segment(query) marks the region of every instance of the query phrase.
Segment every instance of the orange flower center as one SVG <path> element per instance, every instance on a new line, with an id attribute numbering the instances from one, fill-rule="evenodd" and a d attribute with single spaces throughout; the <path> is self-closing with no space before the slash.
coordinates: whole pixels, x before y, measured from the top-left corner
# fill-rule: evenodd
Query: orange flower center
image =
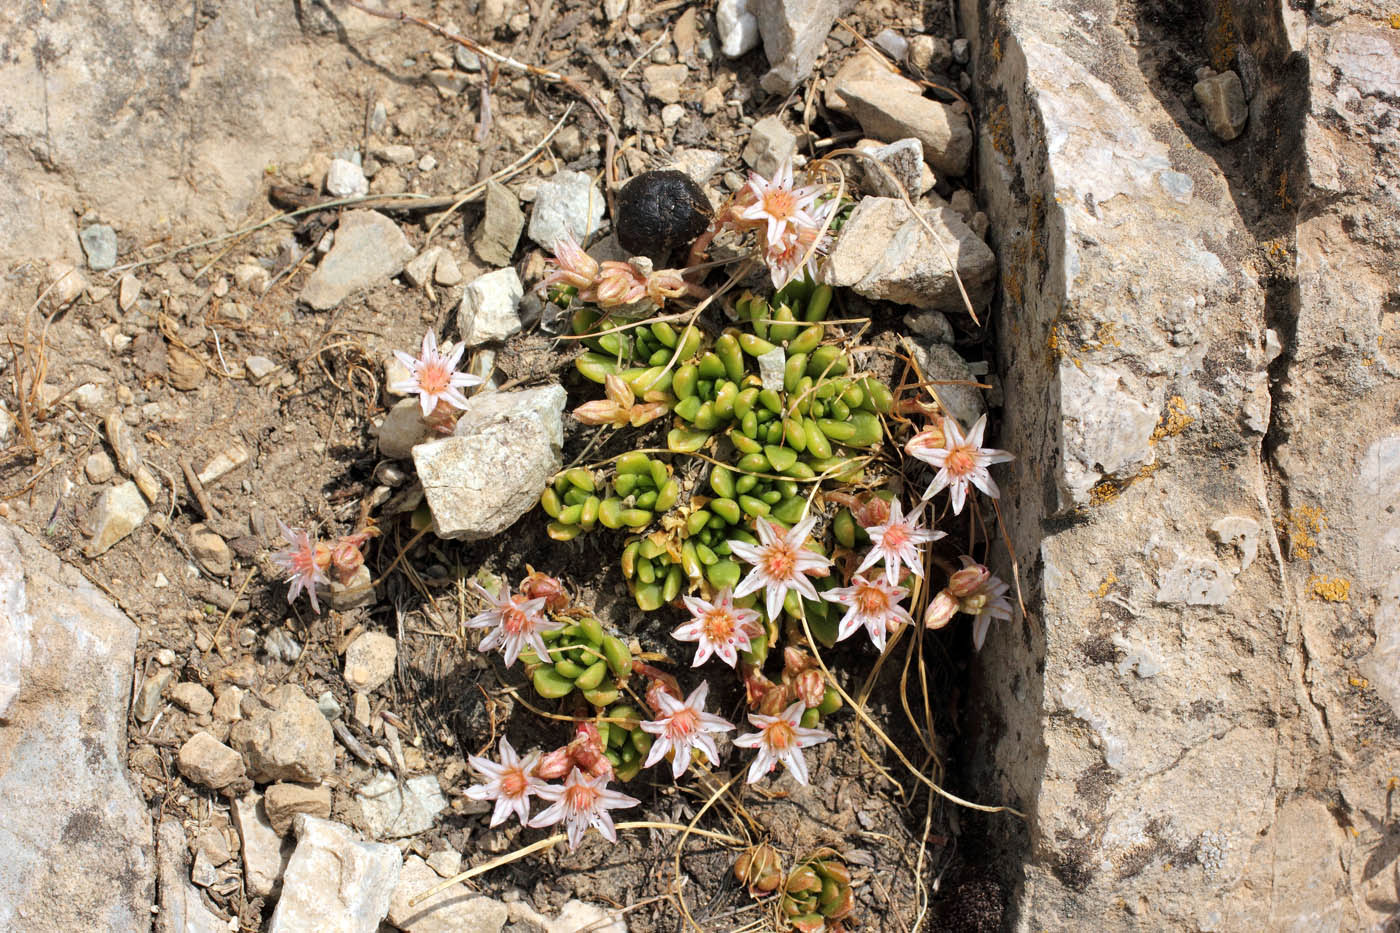
<path id="1" fill-rule="evenodd" d="M 856 596 L 856 605 L 863 614 L 871 615 L 882 613 L 889 609 L 889 596 L 877 586 L 867 586 L 860 589 Z"/>
<path id="2" fill-rule="evenodd" d="M 786 220 L 794 214 L 796 209 L 796 201 L 792 194 L 789 190 L 780 188 L 767 192 L 763 199 L 765 213 L 779 220 Z"/>
<path id="3" fill-rule="evenodd" d="M 793 550 L 784 543 L 780 541 L 767 549 L 764 558 L 764 569 L 768 576 L 774 580 L 781 581 L 789 579 L 794 575 L 796 562 L 796 555 Z"/>
<path id="4" fill-rule="evenodd" d="M 965 476 L 973 472 L 976 466 L 976 449 L 969 446 L 959 446 L 951 450 L 945 459 L 945 467 L 951 476 Z"/>
<path id="5" fill-rule="evenodd" d="M 418 382 L 423 391 L 430 394 L 437 394 L 447 391 L 450 387 L 450 373 L 446 367 L 440 363 L 434 362 L 420 368 L 418 375 Z"/>
<path id="6" fill-rule="evenodd" d="M 672 739 L 680 739 L 688 736 L 695 732 L 699 724 L 699 716 L 695 711 L 687 707 L 674 714 L 668 722 L 667 731 L 668 737 Z"/>
<path id="7" fill-rule="evenodd" d="M 517 607 L 511 607 L 504 610 L 502 614 L 502 626 L 505 632 L 511 635 L 519 635 L 528 631 L 532 628 L 528 615 Z"/>
<path id="8" fill-rule="evenodd" d="M 766 729 L 766 741 L 770 748 L 776 751 L 786 750 L 796 742 L 796 733 L 792 726 L 784 719 L 780 719 Z"/>
<path id="9" fill-rule="evenodd" d="M 732 613 L 722 608 L 716 608 L 705 614 L 703 628 L 706 636 L 710 641 L 722 643 L 728 641 L 733 638 L 736 628 L 735 619 Z"/>
<path id="10" fill-rule="evenodd" d="M 566 787 L 564 794 L 565 806 L 575 812 L 592 812 L 600 795 L 597 789 L 589 785 L 580 783 Z"/>
<path id="11" fill-rule="evenodd" d="M 909 532 L 907 526 L 901 525 L 893 525 L 885 530 L 882 539 L 882 544 L 884 548 L 891 549 L 897 549 L 903 546 L 909 539 Z"/>
<path id="12" fill-rule="evenodd" d="M 509 797 L 518 797 L 525 793 L 528 786 L 528 780 L 522 769 L 516 768 L 504 771 L 500 780 L 501 793 Z"/>

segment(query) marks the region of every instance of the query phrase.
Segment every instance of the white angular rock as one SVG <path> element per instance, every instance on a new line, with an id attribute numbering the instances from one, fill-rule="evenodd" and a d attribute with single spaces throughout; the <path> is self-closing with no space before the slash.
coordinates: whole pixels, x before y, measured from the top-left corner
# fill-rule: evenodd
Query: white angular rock
<path id="1" fill-rule="evenodd" d="M 1193 92 L 1205 114 L 1207 125 L 1213 134 L 1225 142 L 1238 137 L 1243 130 L 1248 117 L 1248 106 L 1239 76 L 1233 71 L 1227 71 L 1204 78 L 1194 85 Z"/>
<path id="2" fill-rule="evenodd" d="M 155 917 L 154 933 L 228 933 L 228 924 L 205 906 L 198 892 L 186 879 L 186 837 L 179 823 L 175 819 L 167 818 L 161 821 L 157 833 L 158 863 L 159 911 Z"/>
<path id="3" fill-rule="evenodd" d="M 148 512 L 147 503 L 135 482 L 128 481 L 117 486 L 105 489 L 99 497 L 90 520 L 93 535 L 83 551 L 87 557 L 94 557 L 105 552 L 118 542 L 133 532 L 144 520 Z"/>
<path id="4" fill-rule="evenodd" d="M 212 693 L 200 684 L 192 682 L 185 682 L 174 685 L 170 690 L 172 702 L 196 716 L 201 716 L 211 712 L 214 704 L 214 697 Z"/>
<path id="5" fill-rule="evenodd" d="M 371 210 L 353 210 L 343 213 L 335 234 L 334 245 L 309 278 L 300 296 L 300 300 L 315 310 L 328 310 L 355 292 L 386 282 L 400 273 L 416 252 L 397 225 L 388 217 Z"/>
<path id="6" fill-rule="evenodd" d="M 338 823 L 301 814 L 294 821 L 297 845 L 284 875 L 282 893 L 268 928 L 268 933 L 375 933 L 386 914 L 402 865 L 395 846 L 360 841 L 350 829 Z"/>
<path id="7" fill-rule="evenodd" d="M 492 536 L 504 530 L 533 507 L 550 478 L 561 467 L 562 411 L 567 396 L 558 385 L 518 392 L 490 393 L 474 396 L 458 421 L 454 436 L 417 445 L 412 452 L 419 479 L 434 519 L 434 530 L 440 537 L 474 540 Z"/>
<path id="8" fill-rule="evenodd" d="M 931 387 L 952 417 L 956 419 L 965 430 L 971 427 L 986 410 L 986 405 L 978 386 L 957 383 L 974 383 L 978 381 L 967 364 L 953 348 L 944 343 L 931 341 L 926 343 L 914 343 L 915 357 L 925 380 L 953 384 L 938 384 Z"/>
<path id="9" fill-rule="evenodd" d="M 220 790 L 240 781 L 246 776 L 242 759 L 237 752 L 220 742 L 207 732 L 200 730 L 181 746 L 177 758 L 180 771 L 189 780 L 215 790 Z"/>
<path id="10" fill-rule="evenodd" d="M 474 347 L 488 343 L 501 341 L 522 330 L 518 311 L 524 292 L 520 278 L 513 267 L 507 267 L 478 277 L 465 287 L 457 316 L 459 331 L 467 347 Z"/>
<path id="11" fill-rule="evenodd" d="M 138 628 L 78 572 L 64 565 L 29 534 L 0 521 L 0 748 L 0 839 L 5 840 L 0 865 L 0 929 L 129 931 L 149 928 L 155 881 L 154 836 L 146 804 L 131 785 L 125 768 L 126 722 Z"/>
<path id="12" fill-rule="evenodd" d="M 864 297 L 913 305 L 921 308 L 964 314 L 965 310 L 949 258 L 956 258 L 959 277 L 977 310 L 990 300 L 996 273 L 995 255 L 950 208 L 943 207 L 920 212 L 939 238 L 936 244 L 902 200 L 868 197 L 860 201 L 844 225 L 826 265 L 825 280 L 835 286 L 848 286 Z"/>
<path id="13" fill-rule="evenodd" d="M 331 161 L 326 175 L 325 186 L 328 193 L 337 198 L 345 198 L 366 195 L 369 190 L 369 185 L 361 166 L 343 158 L 336 158 Z"/>
<path id="14" fill-rule="evenodd" d="M 459 883 L 415 905 L 410 905 L 411 900 L 441 883 L 442 879 L 420 856 L 410 855 L 404 861 L 388 911 L 388 922 L 405 933 L 500 933 L 508 918 L 508 909 L 506 905 L 489 897 L 478 895 L 464 884 Z"/>
<path id="15" fill-rule="evenodd" d="M 440 257 L 444 252 L 444 248 L 435 246 L 422 251 L 406 263 L 403 272 L 405 278 L 415 287 L 421 287 L 432 279 Z"/>
<path id="16" fill-rule="evenodd" d="M 749 8 L 749 0 L 719 0 L 715 10 L 715 19 L 722 52 L 727 58 L 737 58 L 757 47 L 760 41 L 760 37 L 757 19 Z"/>
<path id="17" fill-rule="evenodd" d="M 1093 487 L 1108 479 L 1128 479 L 1156 458 L 1151 437 L 1157 425 L 1162 400 L 1159 391 L 1146 390 L 1132 374 L 1096 363 L 1073 364 L 1067 361 L 1059 366 L 1060 383 L 1063 393 L 1061 435 L 1061 501 L 1064 508 L 1088 504 Z"/>
<path id="18" fill-rule="evenodd" d="M 771 178 L 781 164 L 792 159 L 796 152 L 797 144 L 796 136 L 786 127 L 779 116 L 768 116 L 760 119 L 753 126 L 750 137 L 742 153 L 742 159 L 756 172 L 766 178 Z"/>
<path id="19" fill-rule="evenodd" d="M 472 245 L 478 255 L 486 262 L 496 266 L 509 266 L 525 224 L 525 216 L 520 207 L 519 200 L 508 188 L 494 180 L 487 183 L 484 214 L 481 222 L 472 235 Z"/>
<path id="20" fill-rule="evenodd" d="M 238 722 L 230 729 L 230 744 L 243 755 L 250 777 L 258 781 L 291 781 L 317 783 L 330 773 L 335 764 L 335 748 L 331 726 L 313 701 L 296 685 L 283 685 L 272 692 L 268 698 L 271 706 L 249 720 Z"/>
<path id="21" fill-rule="evenodd" d="M 967 172 L 972 149 L 971 125 L 966 114 L 950 106 L 904 89 L 900 82 L 888 80 L 883 73 L 875 79 L 847 81 L 839 86 L 839 95 L 866 134 L 887 142 L 910 137 L 917 138 L 922 145 L 924 158 L 937 172 L 960 177 Z"/>
<path id="22" fill-rule="evenodd" d="M 231 808 L 232 821 L 239 835 L 245 886 L 253 896 L 267 897 L 280 890 L 283 874 L 294 848 L 292 839 L 284 840 L 273 828 L 265 809 L 262 794 L 254 792 L 233 801 Z"/>
<path id="23" fill-rule="evenodd" d="M 763 42 L 765 54 L 772 68 L 760 80 L 761 87 L 772 94 L 784 95 L 790 92 L 809 76 L 822 50 L 827 36 L 839 12 L 838 0 L 750 0 Z"/>
<path id="24" fill-rule="evenodd" d="M 356 794 L 366 828 L 375 839 L 399 838 L 418 834 L 432 828 L 437 815 L 448 805 L 435 775 L 421 775 L 400 783 L 393 774 L 381 772 L 359 789 Z"/>
<path id="25" fill-rule="evenodd" d="M 601 191 L 589 174 L 573 171 L 561 171 L 540 185 L 535 198 L 527 232 L 530 239 L 547 251 L 552 251 L 556 242 L 567 231 L 581 244 L 601 225 L 605 207 L 605 200 Z"/>
<path id="26" fill-rule="evenodd" d="M 87 258 L 88 267 L 95 271 L 104 271 L 115 266 L 117 255 L 117 239 L 115 230 L 109 225 L 94 224 L 84 228 L 79 235 L 80 241 Z"/>
<path id="27" fill-rule="evenodd" d="M 397 643 L 393 637 L 379 632 L 363 632 L 346 649 L 344 663 L 344 674 L 347 685 L 353 690 L 367 693 L 372 692 L 389 680 L 394 674 L 397 655 Z"/>
<path id="28" fill-rule="evenodd" d="M 410 456 L 414 446 L 423 442 L 431 436 L 431 429 L 422 413 L 422 407 L 418 396 L 414 395 L 397 401 L 383 419 L 378 429 L 378 444 L 381 455 L 393 459 L 404 459 Z"/>
<path id="29" fill-rule="evenodd" d="M 698 184 L 704 187 L 724 164 L 726 157 L 724 153 L 708 149 L 685 147 L 675 151 L 672 162 L 666 168 L 682 171 Z"/>
<path id="30" fill-rule="evenodd" d="M 922 144 L 917 138 L 909 137 L 881 146 L 859 146 L 880 164 L 875 165 L 866 160 L 861 160 L 865 187 L 871 193 L 882 197 L 899 198 L 901 185 L 904 194 L 915 202 L 922 193 L 922 171 L 925 170 Z"/>

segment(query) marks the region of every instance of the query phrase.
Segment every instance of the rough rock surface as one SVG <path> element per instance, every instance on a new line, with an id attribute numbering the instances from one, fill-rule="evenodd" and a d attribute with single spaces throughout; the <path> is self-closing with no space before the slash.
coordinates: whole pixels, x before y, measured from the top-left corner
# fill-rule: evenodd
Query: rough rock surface
<path id="1" fill-rule="evenodd" d="M 478 895 L 461 882 L 416 905 L 409 906 L 412 899 L 441 883 L 443 879 L 420 856 L 410 855 L 405 859 L 388 911 L 388 922 L 405 933 L 500 933 L 508 918 L 507 905 L 488 897 Z"/>
<path id="2" fill-rule="evenodd" d="M 973 142 L 970 123 L 966 114 L 949 105 L 924 97 L 921 93 L 904 91 L 897 82 L 882 79 L 849 81 L 841 86 L 839 93 L 851 113 L 860 123 L 863 132 L 886 142 L 913 137 L 922 143 L 924 159 L 936 170 L 945 174 L 959 176 L 967 173 Z"/>
<path id="3" fill-rule="evenodd" d="M 234 800 L 231 809 L 232 821 L 239 835 L 245 884 L 252 895 L 264 897 L 272 895 L 280 889 L 282 876 L 294 848 L 292 841 L 281 837 L 271 824 L 266 811 L 262 794 L 254 792 Z"/>
<path id="4" fill-rule="evenodd" d="M 905 204 L 897 199 L 866 197 L 856 204 L 827 262 L 826 281 L 832 285 L 848 286 L 864 297 L 913 305 L 920 308 L 966 313 L 949 258 L 956 260 L 958 273 L 976 309 L 984 307 L 991 296 L 996 274 L 995 258 L 984 242 L 972 232 L 951 207 L 923 211 L 922 215 L 938 236 L 939 247 Z"/>
<path id="5" fill-rule="evenodd" d="M 157 854 L 159 910 L 155 918 L 154 933 L 225 933 L 229 925 L 205 906 L 198 891 L 189 881 L 188 851 L 185 833 L 176 819 L 167 818 L 160 822 L 157 832 Z"/>
<path id="6" fill-rule="evenodd" d="M 455 436 L 421 444 L 413 448 L 415 466 L 434 519 L 436 533 L 441 537 L 477 540 L 503 531 L 534 506 L 549 479 L 561 467 L 562 411 L 567 397 L 561 386 L 555 385 L 516 392 L 483 394 L 472 397 L 455 427 Z"/>
<path id="7" fill-rule="evenodd" d="M 332 771 L 335 763 L 335 747 L 331 727 L 314 702 L 296 685 L 285 685 L 273 691 L 269 698 L 272 706 L 247 721 L 236 723 L 230 731 L 230 744 L 244 756 L 250 778 L 259 781 L 288 781 L 317 783 Z"/>
<path id="8" fill-rule="evenodd" d="M 416 252 L 397 225 L 385 215 L 369 210 L 353 210 L 342 214 L 331 249 L 308 279 L 299 298 L 315 310 L 328 310 L 357 291 L 384 283 L 401 272 Z"/>
<path id="9" fill-rule="evenodd" d="M 524 291 L 519 277 L 514 268 L 507 267 L 483 275 L 473 280 L 464 290 L 457 317 L 459 331 L 465 344 L 470 347 L 503 340 L 521 330 L 521 323 L 518 311 Z"/>
<path id="10" fill-rule="evenodd" d="M 1213 3 L 1203 35 L 1120 3 L 1105 10 L 1077 0 L 1007 0 L 990 19 L 969 1 L 960 6 L 973 40 L 981 107 L 980 193 L 997 235 L 1004 301 L 1000 348 L 1008 407 L 996 443 L 1019 457 L 999 478 L 1031 619 L 995 625 L 978 660 L 988 674 L 975 704 L 986 718 L 977 781 L 986 799 L 1025 807 L 1029 833 L 1005 824 L 1007 846 L 1027 847 L 1025 864 L 1006 880 L 1013 928 L 1045 930 L 1380 929 L 1394 910 L 1394 841 L 1386 786 L 1400 766 L 1394 654 L 1400 620 L 1400 554 L 1393 517 L 1400 501 L 1400 380 L 1393 345 L 1400 218 L 1395 150 L 1400 40 L 1367 2 L 1330 3 L 1314 14 L 1264 0 Z M 1244 134 L 1226 147 L 1200 122 L 1188 82 L 1174 76 L 1169 54 L 1257 77 Z"/>
<path id="11" fill-rule="evenodd" d="M 432 828 L 437 814 L 448 806 L 436 775 L 422 775 L 408 779 L 401 785 L 393 774 L 379 773 L 356 792 L 356 797 L 359 802 L 365 826 L 375 839 L 399 838 L 414 835 Z"/>
<path id="12" fill-rule="evenodd" d="M 839 12 L 838 0 L 753 0 L 750 7 L 758 22 L 758 28 L 771 69 L 760 79 L 761 86 L 771 94 L 785 95 L 808 77 L 823 48 L 827 36 Z"/>
<path id="13" fill-rule="evenodd" d="M 267 933 L 375 933 L 386 914 L 400 871 L 400 854 L 393 845 L 361 842 L 350 829 L 338 823 L 304 815 L 297 815 L 294 826 L 298 841 L 284 876 L 283 891 L 269 925 Z"/>
<path id="14" fill-rule="evenodd" d="M 0 929 L 129 931 L 149 927 L 155 880 L 153 833 L 146 805 L 129 782 L 123 762 L 126 750 L 126 720 L 138 628 L 103 595 L 26 533 L 0 521 L 0 659 L 0 704 L 8 703 L 0 712 Z"/>
<path id="15" fill-rule="evenodd" d="M 573 171 L 561 171 L 541 185 L 536 196 L 527 231 L 529 238 L 551 253 L 556 242 L 566 231 L 582 244 L 600 226 L 605 210 L 605 200 L 601 190 L 589 174 Z"/>

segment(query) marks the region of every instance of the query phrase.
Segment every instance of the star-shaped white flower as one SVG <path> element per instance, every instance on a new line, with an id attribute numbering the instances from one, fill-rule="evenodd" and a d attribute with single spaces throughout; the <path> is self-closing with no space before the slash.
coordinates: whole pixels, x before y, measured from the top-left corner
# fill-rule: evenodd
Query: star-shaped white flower
<path id="1" fill-rule="evenodd" d="M 871 550 L 857 569 L 860 573 L 883 559 L 886 579 L 892 587 L 899 582 L 901 564 L 908 567 L 915 576 L 922 577 L 923 573 L 919 552 L 920 545 L 946 537 L 946 533 L 923 527 L 920 522 L 924 503 L 920 503 L 907 517 L 903 515 L 901 501 L 897 497 L 890 501 L 889 515 L 885 522 L 865 528 L 872 542 Z"/>
<path id="2" fill-rule="evenodd" d="M 486 779 L 484 783 L 469 787 L 464 794 L 471 799 L 481 801 L 495 800 L 495 806 L 490 823 L 492 827 L 502 824 L 513 811 L 523 825 L 528 825 L 530 795 L 539 795 L 549 785 L 533 773 L 540 757 L 539 751 L 531 752 L 522 761 L 506 738 L 502 737 L 499 744 L 500 764 L 478 756 L 469 756 L 469 762 L 474 770 Z"/>
<path id="3" fill-rule="evenodd" d="M 772 179 L 765 179 L 756 173 L 750 173 L 747 188 L 755 201 L 740 211 L 739 216 L 745 220 L 766 222 L 765 234 L 767 244 L 776 244 L 783 238 L 789 227 L 796 225 L 813 226 L 813 217 L 810 211 L 814 204 L 818 189 L 814 187 L 794 187 L 793 163 L 788 158 L 777 168 Z"/>
<path id="4" fill-rule="evenodd" d="M 735 590 L 735 596 L 739 597 L 765 589 L 765 603 L 769 619 L 775 619 L 782 608 L 785 594 L 793 589 L 801 596 L 813 601 L 820 599 L 808 576 L 824 577 L 829 574 L 830 560 L 803 546 L 816 522 L 816 516 L 811 516 L 797 524 L 784 534 L 780 527 L 763 518 L 757 519 L 756 525 L 761 544 L 756 546 L 735 540 L 728 542 L 734 555 L 755 566 Z"/>
<path id="5" fill-rule="evenodd" d="M 434 333 L 430 330 L 424 334 L 420 355 L 416 358 L 402 351 L 395 350 L 394 355 L 410 372 L 409 378 L 389 384 L 391 391 L 406 395 L 419 394 L 423 417 L 429 416 L 441 400 L 455 407 L 461 409 L 466 407 L 467 401 L 460 389 L 482 384 L 483 380 L 475 375 L 455 371 L 465 351 L 465 343 L 458 344 L 449 356 L 439 351 Z"/>
<path id="6" fill-rule="evenodd" d="M 528 643 L 542 660 L 549 657 L 548 650 L 541 636 L 542 632 L 560 629 L 564 624 L 549 618 L 543 613 L 546 597 L 527 599 L 506 589 L 498 598 L 473 581 L 472 587 L 494 607 L 481 612 L 466 623 L 468 627 L 492 629 L 479 645 L 482 652 L 502 648 L 507 668 L 514 664 L 524 646 Z"/>
<path id="7" fill-rule="evenodd" d="M 643 767 L 650 767 L 663 760 L 668 752 L 673 752 L 672 768 L 673 778 L 678 779 L 687 769 L 691 761 L 693 748 L 700 748 L 713 766 L 719 759 L 718 749 L 711 734 L 728 732 L 736 726 L 719 716 L 703 711 L 708 691 L 708 682 L 702 682 L 683 702 L 664 690 L 657 691 L 656 700 L 663 709 L 659 719 L 640 723 L 640 729 L 656 736 Z"/>
<path id="8" fill-rule="evenodd" d="M 750 609 L 738 608 L 733 605 L 731 591 L 727 586 L 717 594 L 713 603 L 697 597 L 683 596 L 683 602 L 692 615 L 691 620 L 675 629 L 672 634 L 677 640 L 698 643 L 692 666 L 699 667 L 714 653 L 731 668 L 735 667 L 739 651 L 750 651 L 752 638 L 760 632 L 758 612 Z"/>
<path id="9" fill-rule="evenodd" d="M 877 577 L 872 581 L 857 573 L 852 576 L 852 586 L 831 589 L 823 594 L 824 598 L 849 607 L 839 624 L 837 640 L 843 640 L 863 626 L 877 649 L 883 652 L 887 635 L 902 625 L 912 623 L 912 617 L 899 603 L 907 594 L 907 589 L 889 584 L 887 580 Z"/>
<path id="10" fill-rule="evenodd" d="M 749 721 L 760 730 L 734 738 L 734 746 L 758 749 L 758 753 L 748 772 L 747 783 L 754 783 L 782 763 L 800 784 L 809 784 L 809 774 L 802 750 L 829 740 L 833 736 L 824 730 L 801 727 L 800 721 L 806 707 L 800 700 L 787 707 L 780 716 L 769 716 L 755 713 L 749 715 Z"/>
<path id="11" fill-rule="evenodd" d="M 811 223 L 794 222 L 776 239 L 768 239 L 763 255 L 775 289 L 781 289 L 793 279 L 804 273 L 815 281 L 818 277 L 817 263 L 827 252 L 833 240 L 829 233 L 822 234 L 822 226 L 838 204 L 833 198 L 810 210 Z"/>
<path id="12" fill-rule="evenodd" d="M 963 508 L 969 483 L 993 498 L 999 497 L 999 490 L 988 471 L 990 465 L 1014 460 L 1013 454 L 1003 450 L 981 447 L 986 424 L 985 413 L 965 436 L 955 419 L 945 417 L 943 421 L 944 447 L 917 446 L 912 442 L 905 448 L 912 455 L 939 470 L 922 497 L 927 500 L 945 488 L 949 489 L 951 502 L 954 514 L 959 514 Z"/>
<path id="13" fill-rule="evenodd" d="M 565 821 L 570 850 L 576 849 L 588 828 L 592 826 L 611 842 L 617 842 L 616 830 L 609 809 L 637 806 L 640 800 L 607 788 L 607 775 L 589 779 L 575 766 L 562 785 L 547 785 L 539 791 L 539 796 L 555 802 L 530 821 L 531 827 L 542 827 Z"/>
<path id="14" fill-rule="evenodd" d="M 319 613 L 319 608 L 316 587 L 318 583 L 330 583 L 318 559 L 321 548 L 306 531 L 290 528 L 279 520 L 278 524 L 282 534 L 289 546 L 272 554 L 270 558 L 287 575 L 286 580 L 290 585 L 287 599 L 290 605 L 303 590 L 307 593 L 314 612 Z M 326 560 L 330 551 L 326 548 Z"/>

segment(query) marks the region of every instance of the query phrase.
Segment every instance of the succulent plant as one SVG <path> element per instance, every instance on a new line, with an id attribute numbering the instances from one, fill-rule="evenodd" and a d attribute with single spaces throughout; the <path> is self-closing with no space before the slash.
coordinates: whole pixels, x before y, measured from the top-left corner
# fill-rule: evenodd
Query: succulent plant
<path id="1" fill-rule="evenodd" d="M 840 932 L 845 929 L 842 921 L 853 912 L 854 902 L 849 869 L 834 850 L 823 847 L 798 864 L 789 875 L 784 886 L 780 912 L 792 929 L 804 933 Z"/>
<path id="2" fill-rule="evenodd" d="M 598 730 L 606 749 L 605 754 L 619 781 L 626 781 L 637 775 L 651 747 L 654 737 L 640 728 L 642 716 L 635 707 L 625 704 L 617 704 L 607 709 L 603 716 L 606 721 L 598 723 Z"/>
<path id="3" fill-rule="evenodd" d="M 540 658 L 534 650 L 527 648 L 520 655 L 536 691 L 546 699 L 560 699 L 577 690 L 592 706 L 601 708 L 616 701 L 632 669 L 632 652 L 622 640 L 605 632 L 598 619 L 585 617 L 560 629 L 542 633 L 542 637 L 549 651 L 549 658 Z"/>
<path id="4" fill-rule="evenodd" d="M 751 895 L 756 898 L 774 892 L 784 882 L 780 857 L 774 848 L 765 842 L 749 848 L 740 853 L 733 870 L 736 878 L 742 883 L 746 884 Z"/>

